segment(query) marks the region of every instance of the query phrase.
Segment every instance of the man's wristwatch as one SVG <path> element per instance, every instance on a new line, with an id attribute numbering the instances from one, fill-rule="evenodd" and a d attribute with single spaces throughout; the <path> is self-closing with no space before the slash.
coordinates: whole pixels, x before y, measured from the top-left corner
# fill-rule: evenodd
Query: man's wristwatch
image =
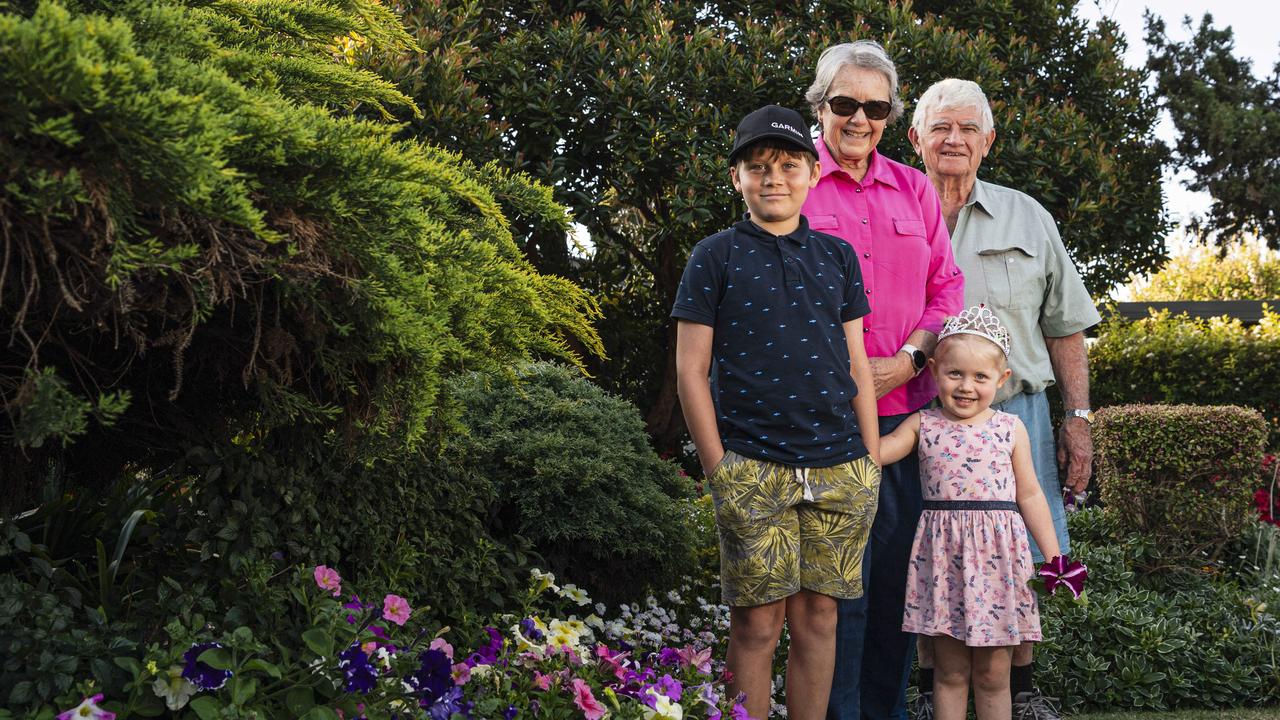
<path id="1" fill-rule="evenodd" d="M 1078 417 L 1086 421 L 1087 423 L 1092 424 L 1093 420 L 1093 412 L 1087 408 L 1077 408 L 1075 409 L 1068 409 L 1066 412 L 1066 418 Z"/>
<path id="2" fill-rule="evenodd" d="M 911 362 L 915 374 L 919 374 L 923 370 L 927 363 L 927 357 L 924 352 L 917 347 L 906 342 L 901 348 L 899 352 L 903 352 L 907 354 Z"/>

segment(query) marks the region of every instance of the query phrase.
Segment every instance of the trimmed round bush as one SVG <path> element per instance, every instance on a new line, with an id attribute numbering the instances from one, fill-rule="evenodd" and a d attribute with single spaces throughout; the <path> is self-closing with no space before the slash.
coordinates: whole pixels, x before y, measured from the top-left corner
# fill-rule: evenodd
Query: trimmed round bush
<path id="1" fill-rule="evenodd" d="M 1253 523 L 1252 498 L 1268 430 L 1266 422 L 1257 411 L 1235 406 L 1127 405 L 1100 409 L 1094 430 L 1101 497 L 1107 513 L 1132 532 L 1149 535 L 1168 549 L 1177 549 L 1193 561 L 1203 552 L 1213 557 Z"/>
<path id="2" fill-rule="evenodd" d="M 573 371 L 556 365 L 536 364 L 524 369 L 513 379 L 477 374 L 452 383 L 451 389 L 462 406 L 461 421 L 466 430 L 444 451 L 494 483 L 499 497 L 489 516 L 493 533 L 526 537 L 553 569 L 592 589 L 592 595 L 607 599 L 632 599 L 647 586 L 669 586 L 694 569 L 694 541 L 687 504 L 676 499 L 692 497 L 692 484 L 673 463 L 660 458 L 652 449 L 638 410 L 628 402 L 604 391 Z"/>

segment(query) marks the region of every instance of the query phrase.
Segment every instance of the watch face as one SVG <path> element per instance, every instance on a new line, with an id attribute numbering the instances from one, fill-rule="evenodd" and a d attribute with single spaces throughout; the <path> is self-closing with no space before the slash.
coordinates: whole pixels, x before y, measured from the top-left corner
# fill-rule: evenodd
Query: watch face
<path id="1" fill-rule="evenodd" d="M 914 368 L 918 371 L 922 370 L 925 366 L 927 362 L 927 358 L 922 350 L 916 350 L 910 354 Z"/>

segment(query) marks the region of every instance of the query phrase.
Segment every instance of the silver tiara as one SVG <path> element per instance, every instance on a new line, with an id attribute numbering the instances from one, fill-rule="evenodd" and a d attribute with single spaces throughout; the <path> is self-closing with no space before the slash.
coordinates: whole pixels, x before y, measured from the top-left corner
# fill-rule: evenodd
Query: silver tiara
<path id="1" fill-rule="evenodd" d="M 958 315 L 947 318 L 939 337 L 939 341 L 951 335 L 968 334 L 984 337 L 997 345 L 1007 358 L 1010 352 L 1010 334 L 991 310 L 983 303 L 969 308 Z"/>

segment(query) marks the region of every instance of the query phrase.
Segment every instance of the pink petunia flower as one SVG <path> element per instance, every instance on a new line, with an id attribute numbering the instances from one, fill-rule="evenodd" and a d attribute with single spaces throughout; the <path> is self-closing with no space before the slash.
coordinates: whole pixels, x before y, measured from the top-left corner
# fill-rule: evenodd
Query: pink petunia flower
<path id="1" fill-rule="evenodd" d="M 706 675 L 711 675 L 711 649 L 708 647 L 701 650 L 695 650 L 691 645 L 687 645 L 678 651 L 679 660 L 682 667 L 693 667 L 700 673 Z"/>
<path id="2" fill-rule="evenodd" d="M 584 714 L 585 720 L 600 720 L 607 712 L 607 708 L 594 698 L 591 688 L 582 679 L 574 678 L 572 682 L 572 687 L 575 697 L 575 704 Z"/>
<path id="3" fill-rule="evenodd" d="M 57 720 L 114 720 L 116 714 L 103 709 L 98 705 L 103 699 L 104 695 L 100 693 L 90 697 L 85 697 L 78 706 L 57 715 Z"/>
<path id="4" fill-rule="evenodd" d="M 407 601 L 403 598 L 394 594 L 387 594 L 384 599 L 383 612 L 383 618 L 400 626 L 403 626 L 410 616 L 412 611 Z"/>
<path id="5" fill-rule="evenodd" d="M 458 663 L 453 665 L 451 674 L 455 686 L 462 686 L 468 683 L 471 678 L 472 670 L 472 666 L 468 665 L 465 663 Z"/>
<path id="6" fill-rule="evenodd" d="M 444 638 L 438 637 L 433 639 L 428 649 L 441 650 L 450 660 L 454 660 L 454 649 Z"/>
<path id="7" fill-rule="evenodd" d="M 338 597 L 341 593 L 341 579 L 337 571 L 324 565 L 319 565 L 314 568 L 314 579 L 319 588 L 323 590 L 330 591 L 334 597 Z"/>
<path id="8" fill-rule="evenodd" d="M 541 690 L 546 691 L 550 689 L 554 676 L 549 674 L 544 674 L 536 670 L 534 672 L 534 684 Z"/>

